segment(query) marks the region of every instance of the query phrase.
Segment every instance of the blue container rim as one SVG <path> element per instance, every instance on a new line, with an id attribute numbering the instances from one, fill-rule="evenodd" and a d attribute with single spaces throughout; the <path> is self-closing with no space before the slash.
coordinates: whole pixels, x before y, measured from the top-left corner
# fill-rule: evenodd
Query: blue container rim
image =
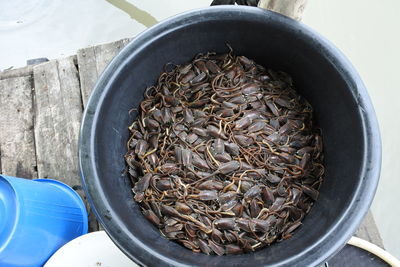
<path id="1" fill-rule="evenodd" d="M 0 254 L 5 249 L 12 238 L 17 227 L 17 223 L 20 215 L 19 208 L 18 194 L 9 181 L 8 182 L 7 176 L 0 174 L 0 182 L 6 183 L 6 187 L 0 187 L 0 204 L 4 205 L 4 209 L 0 209 L 1 220 L 0 225 L 3 229 L 0 229 Z M 16 212 L 10 216 L 10 214 L 1 214 L 2 210 L 5 212 L 6 206 L 7 206 Z"/>
<path id="2" fill-rule="evenodd" d="M 33 181 L 40 182 L 42 182 L 54 185 L 61 189 L 72 197 L 78 203 L 82 213 L 83 221 L 82 235 L 87 233 L 88 231 L 88 216 L 87 211 L 82 199 L 81 198 L 78 193 L 69 186 L 68 185 L 56 180 L 52 179 L 46 179 L 41 178 L 37 179 L 33 179 Z"/>

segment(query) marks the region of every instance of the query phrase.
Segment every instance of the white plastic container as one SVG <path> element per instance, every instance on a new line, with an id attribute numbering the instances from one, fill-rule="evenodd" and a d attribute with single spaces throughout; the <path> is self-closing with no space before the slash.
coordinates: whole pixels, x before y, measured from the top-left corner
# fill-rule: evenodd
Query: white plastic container
<path id="1" fill-rule="evenodd" d="M 129 259 L 126 255 L 122 253 L 116 245 L 115 245 L 104 231 L 100 231 L 94 232 L 79 237 L 71 241 L 59 249 L 47 262 L 43 267 L 69 267 L 73 266 L 86 267 L 136 267 L 138 265 Z"/>

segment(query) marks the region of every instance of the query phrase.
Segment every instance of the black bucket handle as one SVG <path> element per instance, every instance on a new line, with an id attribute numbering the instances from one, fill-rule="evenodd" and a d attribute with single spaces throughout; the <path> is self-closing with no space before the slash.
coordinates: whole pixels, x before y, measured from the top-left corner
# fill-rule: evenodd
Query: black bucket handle
<path id="1" fill-rule="evenodd" d="M 213 0 L 211 4 L 211 6 L 218 5 L 234 5 L 235 3 L 239 5 L 256 6 L 258 5 L 259 0 Z"/>

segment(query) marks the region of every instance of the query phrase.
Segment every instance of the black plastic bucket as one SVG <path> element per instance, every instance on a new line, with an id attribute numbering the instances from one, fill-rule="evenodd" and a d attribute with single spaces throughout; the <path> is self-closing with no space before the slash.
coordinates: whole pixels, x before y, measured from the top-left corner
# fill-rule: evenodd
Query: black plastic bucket
<path id="1" fill-rule="evenodd" d="M 335 254 L 352 235 L 368 210 L 378 183 L 381 159 L 381 147 L 378 126 L 372 105 L 360 77 L 345 57 L 331 44 L 319 35 L 302 24 L 280 15 L 256 8 L 239 6 L 220 6 L 193 11 L 168 19 L 147 30 L 130 42 L 112 61 L 98 80 L 86 109 L 81 130 L 79 154 L 83 185 L 94 212 L 108 234 L 121 250 L 139 264 L 153 266 L 261 266 L 265 265 L 306 266 L 317 265 Z M 210 51 L 227 52 L 226 42 L 230 44 L 238 55 L 245 55 L 260 64 L 278 70 L 283 70 L 291 74 L 298 89 L 313 105 L 317 122 L 323 131 L 325 152 L 326 176 L 320 191 L 320 197 L 293 237 L 281 243 L 277 243 L 253 253 L 228 256 L 209 256 L 195 253 L 161 236 L 158 230 L 145 219 L 133 199 L 130 181 L 123 172 L 125 165 L 123 157 L 129 133 L 127 128 L 135 118 L 136 114 L 129 115 L 128 111 L 140 103 L 145 88 L 155 83 L 165 64 L 171 62 L 179 64 L 191 60 L 196 53 Z"/>

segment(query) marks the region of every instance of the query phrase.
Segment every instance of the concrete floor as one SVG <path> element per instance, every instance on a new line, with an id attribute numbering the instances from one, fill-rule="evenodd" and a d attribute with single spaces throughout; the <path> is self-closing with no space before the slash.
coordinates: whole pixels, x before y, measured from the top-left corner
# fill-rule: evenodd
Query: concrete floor
<path id="1" fill-rule="evenodd" d="M 354 0 L 350 1 L 342 0 L 331 1 L 327 0 L 309 0 L 304 16 L 303 22 L 315 29 L 330 40 L 348 56 L 360 73 L 367 87 L 378 116 L 383 144 L 383 156 L 381 180 L 372 207 L 373 213 L 387 250 L 400 258 L 400 233 L 396 228 L 400 223 L 400 215 L 399 211 L 400 195 L 398 191 L 400 180 L 397 176 L 400 172 L 400 165 L 396 154 L 400 147 L 400 108 L 398 101 L 400 97 L 400 77 L 398 73 L 400 58 L 400 37 L 399 33 L 400 19 L 400 1 L 394 0 Z M 0 0 L 0 70 L 13 66 L 17 67 L 24 66 L 27 59 L 42 57 L 55 58 L 73 54 L 80 48 L 133 36 L 157 21 L 189 9 L 208 6 L 211 0 L 172 0 L 168 1 L 152 0 L 141 1 L 137 0 L 71 0 L 67 1 L 57 0 Z"/>

